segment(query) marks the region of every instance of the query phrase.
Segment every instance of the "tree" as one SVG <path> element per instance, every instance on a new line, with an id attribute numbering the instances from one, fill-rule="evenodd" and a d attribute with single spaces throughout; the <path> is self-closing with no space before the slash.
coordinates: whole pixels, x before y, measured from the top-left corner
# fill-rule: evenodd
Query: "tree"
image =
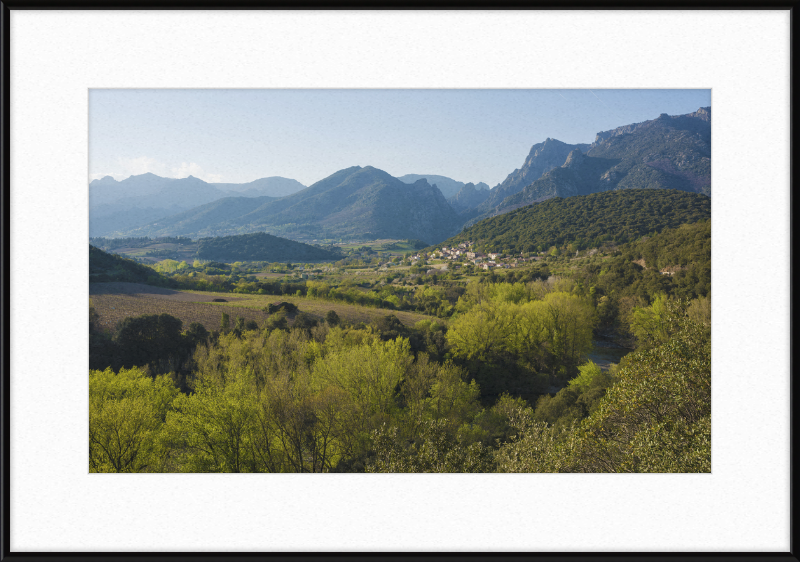
<path id="1" fill-rule="evenodd" d="M 164 470 L 168 459 L 169 449 L 164 445 L 163 428 L 165 417 L 178 391 L 167 377 L 160 376 L 153 379 L 137 368 L 122 369 L 116 374 L 110 368 L 103 371 L 89 371 L 89 458 L 90 472 L 160 472 Z"/>
<path id="2" fill-rule="evenodd" d="M 636 337 L 640 347 L 650 347 L 666 341 L 669 336 L 666 323 L 666 304 L 668 299 L 664 293 L 660 293 L 655 296 L 651 307 L 634 307 L 632 313 L 631 330 Z"/>
<path id="3" fill-rule="evenodd" d="M 547 423 L 521 420 L 517 439 L 500 447 L 498 465 L 501 471 L 621 472 L 710 472 L 711 354 L 710 326 L 694 322 L 685 313 L 686 301 L 667 301 L 664 306 L 662 321 L 669 339 L 646 349 L 640 349 L 628 355 L 617 371 L 616 380 L 591 414 L 571 431 L 547 427 Z"/>
<path id="4" fill-rule="evenodd" d="M 602 374 L 600 367 L 592 361 L 588 361 L 587 363 L 579 367 L 578 368 L 580 375 L 574 378 L 569 381 L 568 386 L 581 392 L 582 392 L 590 387 L 594 378 Z"/>
<path id="5" fill-rule="evenodd" d="M 409 446 L 404 446 L 404 440 L 399 438 L 397 427 L 382 426 L 372 432 L 372 446 L 374 453 L 366 467 L 366 472 L 417 473 L 474 473 L 493 472 L 491 450 L 486 448 L 480 443 L 466 444 L 464 440 L 448 431 L 446 419 L 424 421 L 418 434 Z"/>
<path id="6" fill-rule="evenodd" d="M 318 325 L 318 320 L 313 317 L 308 313 L 302 312 L 296 316 L 293 324 L 293 328 L 300 329 L 310 333 L 310 330 Z"/>
<path id="7" fill-rule="evenodd" d="M 227 369 L 224 380 L 200 376 L 197 381 L 193 395 L 178 395 L 167 417 L 167 429 L 176 450 L 180 451 L 179 462 L 182 470 L 190 472 L 261 472 L 253 454 L 253 437 L 257 427 L 256 422 L 257 401 L 252 375 L 241 370 Z"/>
<path id="8" fill-rule="evenodd" d="M 267 320 L 265 324 L 265 329 L 270 332 L 274 330 L 281 330 L 285 331 L 289 329 L 287 315 L 284 310 L 279 310 L 279 311 L 271 315 Z"/>
<path id="9" fill-rule="evenodd" d="M 223 312 L 221 315 L 221 332 L 223 333 L 227 333 L 230 329 L 230 318 L 228 313 Z"/>
<path id="10" fill-rule="evenodd" d="M 175 369 L 175 364 L 186 351 L 186 344 L 181 331 L 182 321 L 166 313 L 158 315 L 146 315 L 125 318 L 119 325 L 115 337 L 115 341 L 118 346 L 121 364 L 127 366 L 141 366 L 162 361 L 170 362 Z"/>
<path id="11" fill-rule="evenodd" d="M 331 310 L 326 313 L 325 320 L 328 325 L 332 326 L 336 326 L 340 324 L 340 319 L 338 315 L 334 310 Z"/>

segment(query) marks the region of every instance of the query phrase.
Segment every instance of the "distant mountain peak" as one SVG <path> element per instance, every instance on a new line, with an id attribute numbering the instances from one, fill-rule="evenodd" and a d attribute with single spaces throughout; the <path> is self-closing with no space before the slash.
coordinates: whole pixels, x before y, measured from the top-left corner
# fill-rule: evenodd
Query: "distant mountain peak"
<path id="1" fill-rule="evenodd" d="M 90 186 L 92 185 L 96 186 L 101 185 L 112 185 L 120 183 L 110 175 L 106 175 L 101 178 L 90 181 Z"/>
<path id="2" fill-rule="evenodd" d="M 356 166 L 338 171 L 303 190 L 281 198 L 262 202 L 239 197 L 232 197 L 206 204 L 141 227 L 131 232 L 164 235 L 182 234 L 201 237 L 225 235 L 230 233 L 259 231 L 290 236 L 295 239 L 346 238 L 353 239 L 402 238 L 417 238 L 430 243 L 443 240 L 458 230 L 462 222 L 438 189 L 433 189 L 427 179 L 410 185 L 373 166 L 360 167 Z"/>
<path id="3" fill-rule="evenodd" d="M 588 150 L 589 144 L 579 144 L 571 145 L 549 136 L 545 141 L 534 144 L 531 148 L 521 168 L 516 169 L 501 183 L 491 189 L 490 196 L 480 204 L 480 213 L 489 212 L 506 198 L 517 193 L 552 169 L 563 166 L 569 154 L 577 150 L 582 153 Z"/>

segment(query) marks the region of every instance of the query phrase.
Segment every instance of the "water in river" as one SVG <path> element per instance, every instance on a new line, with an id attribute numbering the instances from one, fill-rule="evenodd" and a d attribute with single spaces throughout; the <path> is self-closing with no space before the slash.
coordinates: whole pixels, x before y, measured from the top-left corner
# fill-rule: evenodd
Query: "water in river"
<path id="1" fill-rule="evenodd" d="M 608 370 L 610 363 L 619 363 L 621 358 L 632 350 L 619 346 L 607 340 L 594 339 L 592 349 L 588 355 L 588 359 L 594 362 L 603 370 Z"/>

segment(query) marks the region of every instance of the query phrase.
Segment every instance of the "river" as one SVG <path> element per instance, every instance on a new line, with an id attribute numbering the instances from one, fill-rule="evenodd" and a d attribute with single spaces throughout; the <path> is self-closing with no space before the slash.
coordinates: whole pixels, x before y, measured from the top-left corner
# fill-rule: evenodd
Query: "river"
<path id="1" fill-rule="evenodd" d="M 611 363 L 619 363 L 620 359 L 632 350 L 628 348 L 621 347 L 607 340 L 597 339 L 592 339 L 593 346 L 587 357 L 590 360 L 597 364 L 603 370 L 607 370 Z"/>

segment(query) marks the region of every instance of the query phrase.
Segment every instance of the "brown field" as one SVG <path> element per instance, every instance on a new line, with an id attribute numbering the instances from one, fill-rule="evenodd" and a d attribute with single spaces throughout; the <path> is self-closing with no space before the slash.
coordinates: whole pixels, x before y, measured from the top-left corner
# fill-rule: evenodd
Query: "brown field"
<path id="1" fill-rule="evenodd" d="M 180 260 L 185 260 L 189 262 L 194 259 L 197 249 L 197 244 L 193 244 L 184 246 L 172 243 L 157 243 L 142 247 L 124 247 L 113 250 L 113 253 L 119 254 L 128 257 L 144 257 L 145 253 L 151 250 L 170 250 L 175 252 L 176 256 Z M 145 257 L 148 261 L 155 263 L 167 258 L 163 257 Z"/>
<path id="2" fill-rule="evenodd" d="M 285 301 L 297 305 L 299 310 L 320 319 L 330 310 L 334 310 L 342 320 L 354 323 L 361 322 L 369 323 L 375 318 L 394 313 L 403 324 L 410 326 L 423 319 L 435 319 L 433 317 L 417 313 L 363 307 L 349 304 L 295 296 L 257 295 L 179 291 L 139 284 L 118 282 L 114 283 L 90 283 L 89 288 L 90 298 L 99 317 L 100 327 L 110 331 L 124 318 L 134 316 L 166 313 L 182 320 L 185 329 L 191 322 L 199 322 L 209 330 L 219 330 L 221 322 L 221 313 L 229 313 L 232 325 L 237 316 L 250 320 L 254 320 L 261 326 L 269 316 L 263 309 L 270 303 Z M 213 298 L 224 298 L 227 303 L 212 303 Z"/>

